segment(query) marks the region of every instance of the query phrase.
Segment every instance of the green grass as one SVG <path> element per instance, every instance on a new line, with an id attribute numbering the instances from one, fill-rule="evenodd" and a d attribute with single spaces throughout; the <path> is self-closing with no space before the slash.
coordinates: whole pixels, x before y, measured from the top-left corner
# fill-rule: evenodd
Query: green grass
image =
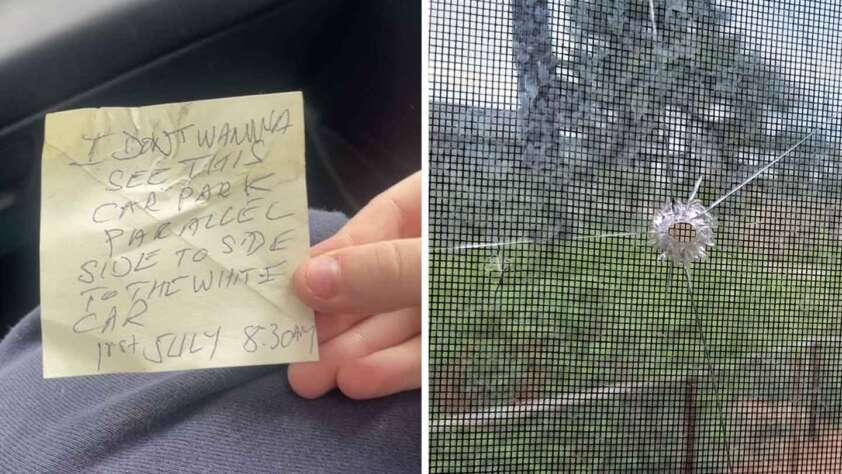
<path id="1" fill-rule="evenodd" d="M 688 295 L 683 269 L 656 260 L 656 254 L 641 237 L 597 240 L 571 240 L 505 248 L 506 275 L 488 268 L 488 261 L 499 256 L 499 250 L 487 249 L 433 252 L 430 263 L 431 325 L 431 405 L 434 419 L 459 410 L 476 410 L 509 405 L 525 390 L 531 398 L 552 397 L 620 383 L 658 380 L 692 373 L 706 366 L 695 317 L 700 317 L 713 364 L 724 370 L 720 388 L 726 398 L 791 398 L 794 391 L 793 379 L 785 377 L 797 350 L 784 349 L 784 359 L 760 363 L 754 355 L 789 346 L 810 336 L 840 336 L 840 304 L 837 300 L 842 281 L 838 263 L 841 254 L 838 243 L 772 256 L 734 244 L 715 249 L 710 259 L 692 266 L 693 298 Z M 665 468 L 681 461 L 683 399 L 679 388 L 650 398 L 645 413 L 629 409 L 628 399 L 605 400 L 530 419 L 514 426 L 459 430 L 434 434 L 431 442 L 444 446 L 431 464 L 438 472 L 469 470 L 477 457 L 503 469 L 527 468 L 534 472 L 556 472 L 560 464 L 575 472 Z M 716 470 L 722 444 L 718 426 L 717 390 L 708 382 L 701 392 L 699 447 L 700 470 Z M 831 412 L 838 413 L 841 392 L 837 381 L 824 381 L 822 397 Z M 469 406 L 453 406 L 454 393 L 470 399 Z M 839 368 L 838 356 L 824 365 Z M 541 373 L 539 387 L 529 385 Z M 821 274 L 804 274 L 813 268 Z"/>

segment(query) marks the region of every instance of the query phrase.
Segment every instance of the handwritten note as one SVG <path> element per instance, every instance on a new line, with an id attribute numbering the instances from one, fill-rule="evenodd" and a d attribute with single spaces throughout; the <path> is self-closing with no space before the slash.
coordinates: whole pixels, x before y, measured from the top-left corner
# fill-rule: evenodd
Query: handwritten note
<path id="1" fill-rule="evenodd" d="M 318 359 L 313 313 L 294 296 L 290 275 L 306 256 L 309 243 L 305 179 L 303 101 L 300 93 L 282 93 L 131 108 L 80 109 L 47 115 L 42 170 L 41 261 L 41 290 L 44 378 L 120 372 L 144 372 L 277 363 Z"/>

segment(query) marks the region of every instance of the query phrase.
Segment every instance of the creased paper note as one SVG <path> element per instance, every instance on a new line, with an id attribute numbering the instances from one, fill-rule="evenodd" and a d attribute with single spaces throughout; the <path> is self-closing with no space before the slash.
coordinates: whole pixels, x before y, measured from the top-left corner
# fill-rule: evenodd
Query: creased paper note
<path id="1" fill-rule="evenodd" d="M 80 109 L 47 115 L 42 169 L 41 290 L 44 378 L 118 372 L 143 372 L 278 363 L 318 359 L 313 313 L 293 295 L 291 272 L 306 256 L 309 245 L 304 158 L 304 125 L 301 93 L 282 93 L 131 108 Z"/>

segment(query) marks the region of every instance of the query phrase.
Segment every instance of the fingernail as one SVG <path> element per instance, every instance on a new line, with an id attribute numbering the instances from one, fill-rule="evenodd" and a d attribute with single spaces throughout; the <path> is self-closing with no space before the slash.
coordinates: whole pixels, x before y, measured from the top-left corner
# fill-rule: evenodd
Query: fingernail
<path id="1" fill-rule="evenodd" d="M 331 298 L 336 295 L 338 289 L 340 274 L 340 268 L 338 263 L 334 258 L 327 256 L 320 256 L 313 259 L 308 263 L 306 273 L 306 280 L 311 293 L 320 298 L 325 299 Z"/>

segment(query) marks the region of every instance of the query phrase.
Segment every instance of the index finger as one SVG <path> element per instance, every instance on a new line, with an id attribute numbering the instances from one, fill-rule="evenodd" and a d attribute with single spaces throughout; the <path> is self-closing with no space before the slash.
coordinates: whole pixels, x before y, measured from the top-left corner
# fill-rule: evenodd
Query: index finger
<path id="1" fill-rule="evenodd" d="M 390 240 L 419 237 L 421 232 L 421 172 L 416 172 L 374 198 L 350 220 L 335 235 L 313 247 L 310 253 L 312 257 L 329 251 L 346 247 Z"/>

